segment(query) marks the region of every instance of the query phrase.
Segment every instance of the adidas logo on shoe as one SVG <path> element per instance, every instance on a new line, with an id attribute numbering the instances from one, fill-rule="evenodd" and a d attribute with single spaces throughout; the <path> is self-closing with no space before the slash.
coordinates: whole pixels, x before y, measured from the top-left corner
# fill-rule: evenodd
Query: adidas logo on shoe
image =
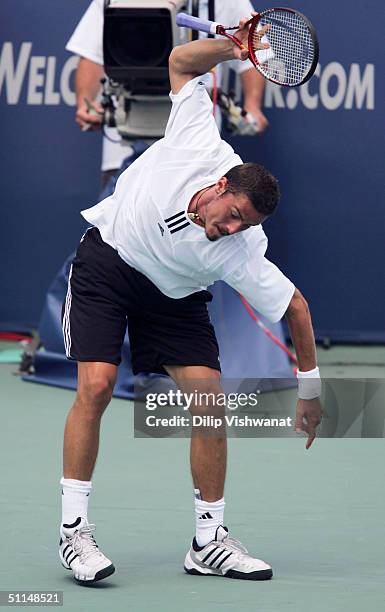
<path id="1" fill-rule="evenodd" d="M 229 537 L 227 528 L 223 526 L 218 526 L 214 539 L 205 546 L 199 547 L 194 537 L 191 547 L 185 558 L 184 569 L 189 575 L 220 576 L 228 578 L 248 580 L 268 580 L 272 578 L 273 574 L 271 566 L 262 560 L 256 558 L 249 554 L 246 548 L 235 538 Z"/>

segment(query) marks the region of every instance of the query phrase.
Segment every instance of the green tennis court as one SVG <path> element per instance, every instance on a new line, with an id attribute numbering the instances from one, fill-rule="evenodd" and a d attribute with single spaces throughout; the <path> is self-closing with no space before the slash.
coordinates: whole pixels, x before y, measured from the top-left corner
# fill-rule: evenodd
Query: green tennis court
<path id="1" fill-rule="evenodd" d="M 310 451 L 304 451 L 304 439 L 229 439 L 226 523 L 249 550 L 272 564 L 275 577 L 269 582 L 256 582 L 188 576 L 183 571 L 183 561 L 194 532 L 192 488 L 189 472 L 187 439 L 133 439 L 133 405 L 127 401 L 113 400 L 103 419 L 100 452 L 93 480 L 94 488 L 90 505 L 90 520 L 96 523 L 98 544 L 114 561 L 116 574 L 92 587 L 79 587 L 58 561 L 58 532 L 60 517 L 60 488 L 62 440 L 65 417 L 74 397 L 73 392 L 23 382 L 13 375 L 15 365 L 1 364 L 0 371 L 2 426 L 1 516 L 2 532 L 1 543 L 0 582 L 2 590 L 63 590 L 64 610 L 95 612 L 132 610 L 190 612 L 227 610 L 273 612 L 280 610 L 300 612 L 383 611 L 385 598 L 385 494 L 384 479 L 385 447 L 383 439 L 318 439 Z M 384 377 L 385 348 L 337 348 L 319 353 L 319 362 L 329 374 L 333 373 Z"/>

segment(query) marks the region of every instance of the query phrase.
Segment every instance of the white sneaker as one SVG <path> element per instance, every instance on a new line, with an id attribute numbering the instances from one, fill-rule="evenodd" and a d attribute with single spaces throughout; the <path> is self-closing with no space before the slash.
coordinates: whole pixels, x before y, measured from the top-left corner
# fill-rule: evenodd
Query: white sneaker
<path id="1" fill-rule="evenodd" d="M 190 574 L 206 576 L 211 575 L 250 580 L 267 580 L 273 577 L 272 568 L 266 563 L 249 555 L 247 549 L 237 540 L 229 537 L 227 527 L 219 526 L 216 532 L 215 539 L 202 548 L 198 547 L 195 538 L 189 551 L 186 556 L 184 566 L 185 571 Z"/>
<path id="2" fill-rule="evenodd" d="M 115 568 L 111 561 L 99 550 L 93 535 L 95 528 L 95 524 L 89 524 L 84 518 L 78 517 L 72 525 L 63 524 L 60 529 L 59 555 L 62 565 L 67 569 L 71 569 L 77 582 L 82 584 L 86 583 L 89 584 L 105 578 L 114 573 Z"/>

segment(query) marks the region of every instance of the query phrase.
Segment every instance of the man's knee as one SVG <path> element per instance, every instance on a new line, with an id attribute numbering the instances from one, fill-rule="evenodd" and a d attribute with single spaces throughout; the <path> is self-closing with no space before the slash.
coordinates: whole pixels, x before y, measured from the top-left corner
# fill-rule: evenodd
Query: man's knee
<path id="1" fill-rule="evenodd" d="M 203 366 L 169 366 L 165 365 L 164 367 L 169 375 L 176 383 L 182 391 L 187 392 L 193 388 L 198 386 L 207 389 L 220 388 L 220 379 L 221 375 L 219 371 L 209 367 Z"/>
<path id="2" fill-rule="evenodd" d="M 77 397 L 77 401 L 90 415 L 94 414 L 96 415 L 102 413 L 108 405 L 112 397 L 115 380 L 109 377 L 100 375 L 90 378 L 79 387 Z"/>
<path id="3" fill-rule="evenodd" d="M 78 362 L 78 390 L 76 402 L 78 404 L 91 415 L 95 414 L 102 413 L 107 406 L 111 399 L 117 375 L 117 366 L 111 364 L 99 362 Z"/>
<path id="4" fill-rule="evenodd" d="M 192 415 L 201 416 L 220 416 L 224 414 L 225 402 L 225 398 L 221 384 L 219 371 L 210 370 L 204 378 L 200 378 L 195 381 L 192 399 L 189 410 Z"/>
<path id="5" fill-rule="evenodd" d="M 219 417 L 224 416 L 226 399 L 220 384 L 219 381 L 214 380 L 205 381 L 196 388 L 194 400 L 190 406 L 190 413 L 194 416 L 210 416 Z"/>
<path id="6" fill-rule="evenodd" d="M 189 410 L 192 415 L 207 416 L 224 413 L 224 397 L 220 379 L 220 372 L 212 368 L 204 366 L 164 366 L 169 374 L 175 381 L 180 389 L 189 399 Z"/>

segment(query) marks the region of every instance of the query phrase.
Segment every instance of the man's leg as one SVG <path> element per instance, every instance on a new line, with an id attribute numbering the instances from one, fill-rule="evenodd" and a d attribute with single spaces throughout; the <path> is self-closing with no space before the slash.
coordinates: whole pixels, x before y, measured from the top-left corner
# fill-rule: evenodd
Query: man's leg
<path id="1" fill-rule="evenodd" d="M 117 366 L 111 364 L 95 362 L 78 363 L 78 387 L 76 399 L 67 417 L 64 438 L 63 465 L 64 479 L 75 479 L 81 481 L 90 481 L 98 454 L 100 424 L 103 413 L 111 399 L 117 373 Z"/>
<path id="2" fill-rule="evenodd" d="M 203 546 L 214 539 L 216 530 L 223 523 L 224 505 L 224 487 L 226 471 L 227 447 L 226 432 L 225 425 L 214 430 L 207 427 L 193 427 L 191 434 L 190 459 L 192 477 L 196 494 L 196 538 L 199 545 Z M 211 368 L 202 366 L 165 366 L 166 370 L 175 381 L 182 392 L 207 394 L 207 397 L 216 397 L 223 392 L 220 382 L 220 372 Z M 190 408 L 192 415 L 203 416 L 222 416 L 224 409 L 215 407 L 211 401 L 207 402 L 204 401 Z"/>
<path id="3" fill-rule="evenodd" d="M 215 436 L 205 435 L 203 431 L 197 427 L 192 430 L 190 453 L 191 469 L 194 487 L 200 490 L 202 499 L 208 502 L 214 502 L 223 497 L 226 471 L 227 444 L 225 427 L 219 429 Z M 217 395 L 223 392 L 220 382 L 220 372 L 211 368 L 200 366 L 164 366 L 168 373 L 175 381 L 182 392 L 192 393 L 196 390 L 197 392 Z M 192 413 L 203 416 L 212 414 L 213 407 L 206 406 L 192 406 Z"/>
<path id="4" fill-rule="evenodd" d="M 101 417 L 111 399 L 117 373 L 117 366 L 111 364 L 98 362 L 78 363 L 78 389 L 75 402 L 68 415 L 65 428 L 63 460 L 62 497 L 62 522 L 60 532 L 60 558 L 65 568 L 72 569 L 76 580 L 82 583 L 95 582 L 113 573 L 115 568 L 109 559 L 99 551 L 92 534 L 94 526 L 88 524 L 88 501 L 92 486 L 91 479 L 98 452 Z"/>
<path id="5" fill-rule="evenodd" d="M 186 572 L 193 575 L 211 575 L 250 580 L 269 580 L 272 576 L 272 569 L 267 563 L 251 556 L 238 541 L 228 537 L 228 529 L 223 526 L 224 502 L 223 494 L 226 470 L 226 430 L 224 425 L 214 430 L 210 427 L 192 428 L 191 449 L 191 469 L 196 495 L 195 503 L 196 535 L 186 556 L 184 566 Z M 175 380 L 182 392 L 189 393 L 208 394 L 212 401 L 199 402 L 190 409 L 192 415 L 223 417 L 224 411 L 219 402 L 215 405 L 214 398 L 223 393 L 220 381 L 220 374 L 216 369 L 200 366 L 164 366 L 167 371 Z"/>

